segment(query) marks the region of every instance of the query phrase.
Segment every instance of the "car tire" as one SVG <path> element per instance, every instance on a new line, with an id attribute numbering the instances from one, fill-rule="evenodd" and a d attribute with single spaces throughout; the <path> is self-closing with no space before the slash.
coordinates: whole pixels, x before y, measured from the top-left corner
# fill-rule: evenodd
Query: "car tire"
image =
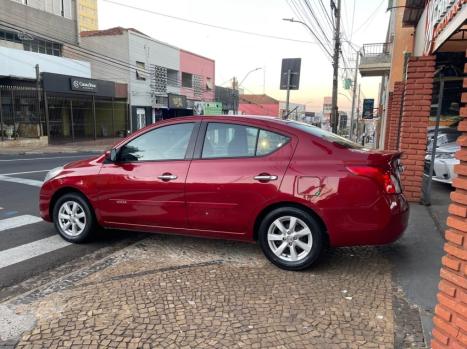
<path id="1" fill-rule="evenodd" d="M 53 219 L 56 230 L 64 240 L 74 243 L 81 243 L 87 241 L 91 236 L 96 225 L 95 217 L 91 206 L 83 195 L 76 193 L 68 193 L 61 196 L 55 203 L 53 211 Z"/>
<path id="2" fill-rule="evenodd" d="M 302 270 L 311 266 L 321 255 L 324 245 L 324 231 L 314 218 L 307 212 L 298 208 L 292 207 L 282 207 L 274 210 L 267 214 L 262 221 L 259 227 L 258 236 L 261 248 L 266 257 L 274 264 L 282 269 L 296 271 Z"/>

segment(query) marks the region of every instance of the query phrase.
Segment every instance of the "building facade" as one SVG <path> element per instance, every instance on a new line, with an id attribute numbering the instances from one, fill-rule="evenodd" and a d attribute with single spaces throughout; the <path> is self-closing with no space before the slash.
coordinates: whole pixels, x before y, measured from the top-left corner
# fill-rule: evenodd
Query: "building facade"
<path id="1" fill-rule="evenodd" d="M 98 30 L 98 13 L 97 0 L 78 0 L 77 7 L 79 28 L 79 32 L 86 31 Z"/>
<path id="2" fill-rule="evenodd" d="M 77 4 L 74 0 L 15 1 L 11 0 L 0 0 L 0 137 L 2 141 L 26 138 L 33 139 L 45 139 L 51 143 L 66 142 L 84 139 L 112 138 L 125 135 L 129 128 L 127 87 L 115 81 L 110 74 L 108 79 L 94 79 L 92 75 L 91 64 L 83 53 L 83 49 L 78 46 L 78 21 L 76 20 Z M 65 48 L 75 54 L 73 58 L 63 58 Z M 6 144 L 14 144 L 11 142 L 3 142 L 2 146 Z M 72 86 L 75 82 L 79 87 Z"/>
<path id="3" fill-rule="evenodd" d="M 92 76 L 101 79 L 109 79 L 128 84 L 128 93 L 130 105 L 131 123 L 131 129 L 135 130 L 161 119 L 194 114 L 195 102 L 213 102 L 215 97 L 214 84 L 215 64 L 214 60 L 186 51 L 154 39 L 135 29 L 117 27 L 112 29 L 85 32 L 81 32 L 81 47 L 85 48 L 99 54 L 97 58 L 95 54 L 88 54 L 85 59 L 91 62 Z M 65 47 L 65 55 L 72 58 L 76 58 L 76 52 Z"/>
<path id="4" fill-rule="evenodd" d="M 58 56 L 62 55 L 63 44 L 77 45 L 78 41 L 78 30 L 76 18 L 75 4 L 73 0 L 55 1 L 50 0 L 44 1 L 32 1 L 0 0 L 0 46 L 22 50 Z"/>

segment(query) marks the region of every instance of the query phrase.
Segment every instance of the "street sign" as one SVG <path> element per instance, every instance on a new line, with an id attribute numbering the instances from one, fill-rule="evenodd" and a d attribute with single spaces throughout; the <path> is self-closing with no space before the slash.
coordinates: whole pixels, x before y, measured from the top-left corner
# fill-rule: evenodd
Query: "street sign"
<path id="1" fill-rule="evenodd" d="M 362 118 L 365 119 L 373 119 L 374 107 L 374 99 L 364 99 L 363 102 L 363 107 Z"/>
<path id="2" fill-rule="evenodd" d="M 280 90 L 299 90 L 300 73 L 301 63 L 301 58 L 283 58 L 282 61 L 281 75 L 280 84 Z M 290 70 L 290 83 L 288 87 L 289 76 L 288 76 Z"/>

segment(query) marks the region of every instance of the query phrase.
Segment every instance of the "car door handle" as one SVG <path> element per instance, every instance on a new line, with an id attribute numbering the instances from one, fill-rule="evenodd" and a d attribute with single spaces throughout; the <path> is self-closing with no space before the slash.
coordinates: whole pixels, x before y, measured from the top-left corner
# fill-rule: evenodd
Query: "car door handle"
<path id="1" fill-rule="evenodd" d="M 163 175 L 159 175 L 157 178 L 162 180 L 165 181 L 169 181 L 174 180 L 178 178 L 176 175 L 168 174 L 161 174 Z"/>
<path id="2" fill-rule="evenodd" d="M 258 181 L 269 182 L 267 181 L 277 180 L 278 178 L 278 176 L 274 175 L 261 174 L 254 177 L 254 179 Z"/>

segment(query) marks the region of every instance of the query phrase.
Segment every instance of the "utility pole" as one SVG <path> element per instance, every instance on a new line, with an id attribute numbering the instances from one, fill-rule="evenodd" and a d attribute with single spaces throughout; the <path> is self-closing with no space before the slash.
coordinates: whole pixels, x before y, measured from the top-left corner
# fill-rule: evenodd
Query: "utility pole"
<path id="1" fill-rule="evenodd" d="M 288 69 L 287 74 L 287 90 L 286 101 L 286 105 L 285 116 L 284 114 L 283 118 L 286 119 L 288 118 L 289 110 L 290 91 L 291 75 L 291 69 Z"/>
<path id="2" fill-rule="evenodd" d="M 233 99 L 233 111 L 234 115 L 238 114 L 238 106 L 239 100 L 238 102 L 239 97 L 238 84 L 237 78 L 234 76 L 232 80 Z"/>
<path id="3" fill-rule="evenodd" d="M 349 136 L 350 140 L 353 140 L 353 131 L 354 117 L 354 113 L 357 90 L 358 67 L 359 63 L 359 58 L 360 54 L 361 53 L 357 52 L 356 62 L 353 86 L 352 105 L 350 123 L 350 129 Z M 357 117 L 358 119 L 358 114 Z"/>
<path id="4" fill-rule="evenodd" d="M 338 71 L 339 67 L 340 41 L 340 30 L 341 8 L 341 0 L 337 0 L 337 7 L 334 1 L 335 0 L 331 0 L 331 8 L 334 12 L 335 22 L 334 45 L 333 64 L 333 78 L 332 101 L 332 111 L 331 116 L 332 132 L 337 133 L 338 119 L 337 101 L 338 93 Z"/>

